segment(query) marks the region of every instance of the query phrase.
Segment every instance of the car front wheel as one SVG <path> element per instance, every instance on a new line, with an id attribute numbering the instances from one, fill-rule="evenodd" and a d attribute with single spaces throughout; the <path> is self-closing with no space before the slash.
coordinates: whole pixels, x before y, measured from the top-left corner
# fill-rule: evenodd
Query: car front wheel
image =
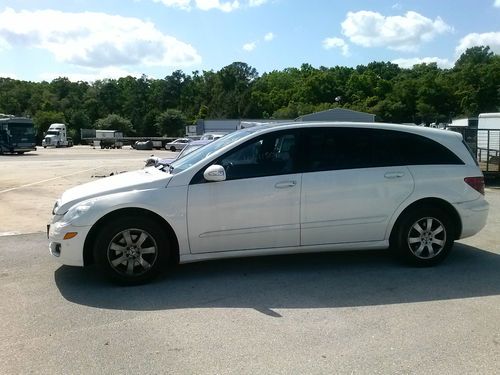
<path id="1" fill-rule="evenodd" d="M 96 240 L 94 248 L 94 257 L 98 265 L 108 278 L 119 283 L 131 285 L 144 283 L 154 278 L 164 269 L 168 259 L 169 251 L 169 242 L 164 229 L 155 221 L 147 217 L 136 217 L 132 218 L 124 217 L 107 224 L 102 229 Z"/>
<path id="2" fill-rule="evenodd" d="M 421 266 L 431 266 L 439 263 L 444 260 L 451 250 L 454 242 L 455 234 L 455 230 L 452 221 L 446 213 L 440 209 L 429 207 L 421 207 L 404 214 L 397 227 L 394 237 L 391 242 L 392 246 L 402 259 L 414 265 Z"/>

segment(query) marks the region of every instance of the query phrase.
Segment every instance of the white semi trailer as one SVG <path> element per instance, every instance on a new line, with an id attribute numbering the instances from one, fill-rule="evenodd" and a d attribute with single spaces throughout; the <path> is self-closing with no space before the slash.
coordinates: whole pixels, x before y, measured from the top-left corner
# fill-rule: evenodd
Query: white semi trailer
<path id="1" fill-rule="evenodd" d="M 478 119 L 478 139 L 477 143 L 479 149 L 486 149 L 492 151 L 496 151 L 497 155 L 500 150 L 500 112 L 495 113 L 483 113 L 479 114 Z"/>

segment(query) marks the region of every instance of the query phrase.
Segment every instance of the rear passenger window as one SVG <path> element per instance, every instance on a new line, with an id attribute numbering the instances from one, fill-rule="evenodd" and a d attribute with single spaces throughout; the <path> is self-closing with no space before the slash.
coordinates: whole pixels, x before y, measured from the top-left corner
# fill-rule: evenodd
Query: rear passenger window
<path id="1" fill-rule="evenodd" d="M 307 172 L 318 171 L 408 165 L 455 164 L 464 164 L 452 151 L 437 142 L 419 135 L 403 132 L 389 130 L 362 128 L 326 128 L 312 128 L 304 130 L 302 135 L 301 154 L 305 159 L 303 170 Z"/>
<path id="2" fill-rule="evenodd" d="M 349 128 L 312 128 L 304 131 L 302 138 L 306 146 L 302 146 L 301 154 L 307 159 L 304 169 L 309 172 L 313 171 L 364 168 L 377 166 L 371 156 L 372 143 L 371 134 L 367 129 Z"/>

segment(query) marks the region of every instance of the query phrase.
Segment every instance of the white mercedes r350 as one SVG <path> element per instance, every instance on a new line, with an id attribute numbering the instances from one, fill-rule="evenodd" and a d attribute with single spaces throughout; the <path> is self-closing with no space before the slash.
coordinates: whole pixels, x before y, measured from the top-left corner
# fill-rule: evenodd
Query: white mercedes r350
<path id="1" fill-rule="evenodd" d="M 484 198 L 484 178 L 474 156 L 459 134 L 449 131 L 412 126 L 374 123 L 292 123 L 288 124 L 258 126 L 234 132 L 168 165 L 124 173 L 68 189 L 56 203 L 53 212 L 54 216 L 48 230 L 50 251 L 62 264 L 77 266 L 98 265 L 107 276 L 119 282 L 131 284 L 147 281 L 165 269 L 169 263 L 188 262 L 218 258 L 308 252 L 391 248 L 398 256 L 415 265 L 427 266 L 437 264 L 447 256 L 456 240 L 474 235 L 482 229 L 487 219 L 488 205 Z"/>

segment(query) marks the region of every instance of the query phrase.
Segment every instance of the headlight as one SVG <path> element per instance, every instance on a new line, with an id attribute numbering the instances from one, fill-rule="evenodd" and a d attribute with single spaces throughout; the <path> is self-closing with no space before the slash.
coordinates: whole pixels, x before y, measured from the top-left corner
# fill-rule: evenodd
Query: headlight
<path id="1" fill-rule="evenodd" d="M 92 199 L 92 201 L 88 201 L 84 203 L 78 204 L 72 207 L 64 216 L 62 220 L 62 221 L 66 223 L 70 223 L 82 216 L 85 213 L 90 210 L 90 209 L 94 204 L 95 203 Z"/>

